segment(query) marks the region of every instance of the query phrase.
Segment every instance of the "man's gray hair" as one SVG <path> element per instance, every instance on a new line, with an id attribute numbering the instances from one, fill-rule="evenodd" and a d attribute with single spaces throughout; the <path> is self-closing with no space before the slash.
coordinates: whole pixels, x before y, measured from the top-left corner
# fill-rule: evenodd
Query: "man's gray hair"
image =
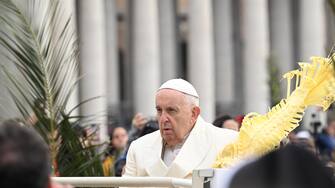
<path id="1" fill-rule="evenodd" d="M 198 107 L 199 107 L 199 98 L 195 97 L 196 96 L 189 95 L 184 93 L 185 97 L 186 95 L 187 101 L 188 99 L 190 103 Z"/>

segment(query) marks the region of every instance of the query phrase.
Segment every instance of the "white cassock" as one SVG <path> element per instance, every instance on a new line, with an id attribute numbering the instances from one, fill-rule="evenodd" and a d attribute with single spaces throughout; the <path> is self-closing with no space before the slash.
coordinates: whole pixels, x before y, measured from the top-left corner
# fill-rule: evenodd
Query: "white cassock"
<path id="1" fill-rule="evenodd" d="M 159 131 L 146 135 L 132 142 L 127 155 L 127 159 L 124 177 L 140 176 L 163 177 L 171 177 L 192 179 L 192 171 L 196 169 L 206 169 L 211 167 L 215 160 L 218 153 L 222 150 L 224 146 L 233 141 L 237 138 L 237 132 L 232 130 L 226 129 L 218 128 L 209 123 L 206 122 L 199 116 L 194 127 L 185 142 L 174 161 L 172 162 L 170 166 L 167 166 L 161 158 L 162 146 L 162 138 Z"/>

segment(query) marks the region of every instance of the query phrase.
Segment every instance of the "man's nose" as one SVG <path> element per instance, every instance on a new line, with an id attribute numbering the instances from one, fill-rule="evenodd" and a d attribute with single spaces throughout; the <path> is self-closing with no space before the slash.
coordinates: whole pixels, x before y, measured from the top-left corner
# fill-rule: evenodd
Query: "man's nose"
<path id="1" fill-rule="evenodd" d="M 167 120 L 168 122 L 167 114 L 163 111 L 160 117 L 159 121 L 162 123 L 166 122 Z"/>

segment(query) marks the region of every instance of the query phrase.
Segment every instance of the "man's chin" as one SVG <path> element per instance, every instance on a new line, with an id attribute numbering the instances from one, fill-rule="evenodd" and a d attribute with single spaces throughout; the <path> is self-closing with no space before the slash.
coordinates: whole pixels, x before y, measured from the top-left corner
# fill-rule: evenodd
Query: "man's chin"
<path id="1" fill-rule="evenodd" d="M 170 143 L 175 141 L 176 140 L 174 136 L 170 135 L 163 134 L 162 136 L 165 142 Z"/>

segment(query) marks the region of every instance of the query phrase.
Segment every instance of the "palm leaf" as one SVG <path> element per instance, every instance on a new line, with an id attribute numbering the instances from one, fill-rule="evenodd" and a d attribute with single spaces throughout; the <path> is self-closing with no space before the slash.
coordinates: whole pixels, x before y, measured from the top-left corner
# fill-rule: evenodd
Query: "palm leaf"
<path id="1" fill-rule="evenodd" d="M 8 79 L 7 83 L 7 88 L 23 118 L 30 121 L 32 114 L 37 121 L 31 121 L 34 125 L 33 126 L 41 135 L 49 146 L 52 163 L 56 174 L 63 176 L 94 176 L 103 174 L 101 163 L 99 159 L 100 155 L 96 154 L 96 148 L 89 147 L 84 144 L 81 136 L 77 133 L 74 125 L 83 122 L 84 117 L 72 117 L 70 112 L 66 112 L 65 108 L 70 96 L 78 81 L 77 76 L 78 66 L 77 61 L 78 49 L 75 34 L 71 27 L 71 19 L 67 18 L 65 22 L 63 16 L 60 5 L 58 0 L 49 1 L 37 0 L 31 0 L 24 2 L 28 5 L 22 8 L 17 5 L 11 0 L 0 0 L 0 23 L 2 27 L 0 29 L 0 44 L 5 50 L 4 54 L 10 62 L 2 67 Z M 11 72 L 8 68 L 10 65 L 14 65 L 17 69 Z"/>

